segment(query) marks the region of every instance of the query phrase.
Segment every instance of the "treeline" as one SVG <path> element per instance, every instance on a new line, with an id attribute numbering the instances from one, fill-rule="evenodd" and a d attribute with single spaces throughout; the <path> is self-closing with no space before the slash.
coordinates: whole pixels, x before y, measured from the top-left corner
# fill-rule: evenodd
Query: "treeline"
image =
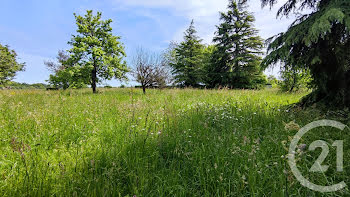
<path id="1" fill-rule="evenodd" d="M 282 83 L 281 88 L 291 92 L 307 85 L 314 92 L 306 99 L 305 103 L 321 102 L 327 105 L 350 106 L 350 0 L 337 0 L 333 1 L 325 0 L 288 0 L 279 10 L 277 16 L 287 16 L 293 14 L 295 10 L 301 11 L 308 7 L 310 14 L 300 15 L 296 14 L 297 19 L 291 24 L 287 31 L 279 34 L 269 39 L 265 42 L 258 36 L 258 32 L 254 27 L 254 16 L 247 9 L 247 0 L 229 0 L 227 11 L 220 14 L 221 23 L 217 25 L 213 45 L 205 45 L 197 35 L 193 20 L 185 33 L 183 42 L 173 43 L 166 52 L 159 55 L 154 55 L 149 53 L 135 54 L 135 60 L 132 68 L 128 67 L 124 59 L 126 55 L 119 36 L 112 35 L 111 19 L 102 20 L 100 11 L 95 16 L 91 10 L 84 16 L 75 15 L 77 27 L 77 32 L 68 43 L 72 48 L 60 54 L 57 62 L 45 62 L 53 73 L 50 77 L 49 82 L 54 88 L 76 88 L 90 86 L 96 94 L 96 86 L 104 80 L 116 79 L 123 80 L 127 78 L 127 73 L 131 72 L 144 90 L 148 87 L 159 87 L 169 83 L 184 87 L 206 87 L 211 88 L 220 87 L 257 89 L 265 86 L 267 79 L 263 74 L 263 70 L 280 64 Z M 16 61 L 16 53 L 7 46 L 0 46 L 0 86 L 11 80 L 17 71 L 22 71 L 25 65 Z M 274 6 L 277 0 L 261 0 L 263 6 Z M 267 54 L 262 52 L 265 43 L 267 47 Z"/>
<path id="2" fill-rule="evenodd" d="M 254 27 L 255 18 L 247 9 L 246 3 L 240 3 L 230 0 L 226 12 L 219 13 L 221 24 L 218 25 L 212 45 L 206 45 L 198 35 L 193 20 L 184 34 L 184 39 L 181 43 L 172 42 L 166 50 L 158 55 L 141 48 L 136 50 L 132 57 L 131 67 L 127 66 L 124 60 L 126 56 L 123 45 L 120 41 L 120 37 L 112 35 L 111 20 L 102 20 L 102 12 L 94 15 L 92 11 L 87 11 L 85 16 L 74 15 L 76 19 L 77 32 L 68 43 L 72 48 L 66 51 L 59 51 L 56 60 L 44 62 L 51 74 L 47 81 L 52 89 L 83 88 L 90 86 L 95 93 L 98 84 L 100 84 L 105 80 L 115 79 L 126 80 L 129 72 L 139 84 L 145 93 L 147 88 L 159 88 L 167 86 L 201 88 L 217 88 L 221 87 L 245 89 L 261 89 L 267 84 L 267 78 L 264 74 L 261 66 L 264 42 Z M 18 71 L 22 69 L 25 64 L 18 64 Z M 300 82 L 299 78 L 284 81 Z M 291 90 L 298 89 L 298 85 L 292 85 Z"/>
<path id="3" fill-rule="evenodd" d="M 30 84 L 26 83 L 21 83 L 10 81 L 12 82 L 7 82 L 9 83 L 5 86 L 4 87 L 0 87 L 2 89 L 45 89 L 49 86 L 47 84 L 39 83 Z"/>
<path id="4" fill-rule="evenodd" d="M 111 20 L 101 20 L 101 12 L 94 16 L 91 10 L 84 16 L 75 15 L 78 27 L 77 33 L 69 43 L 73 49 L 59 52 L 56 62 L 44 62 L 53 73 L 50 77 L 49 82 L 53 87 L 66 89 L 86 87 L 87 83 L 92 86 L 93 92 L 96 92 L 96 84 L 107 79 L 125 79 L 129 71 L 145 92 L 148 87 L 163 87 L 168 85 L 180 87 L 191 87 L 195 88 L 202 87 L 213 88 L 222 87 L 233 88 L 256 89 L 264 87 L 267 81 L 260 66 L 262 59 L 263 39 L 258 36 L 258 32 L 253 26 L 255 19 L 253 15 L 247 11 L 246 4 L 239 4 L 235 1 L 230 1 L 227 13 L 221 13 L 221 24 L 217 26 L 217 30 L 213 39 L 214 45 L 205 45 L 198 36 L 193 20 L 184 34 L 184 40 L 179 43 L 172 43 L 166 51 L 160 54 L 153 54 L 142 48 L 138 49 L 133 56 L 132 67 L 127 67 L 123 59 L 125 55 L 123 44 L 119 42 L 120 37 L 112 35 Z"/>
<path id="5" fill-rule="evenodd" d="M 174 71 L 176 82 L 184 86 L 189 86 L 196 87 L 204 85 L 210 88 L 223 87 L 234 88 L 255 89 L 264 87 L 266 83 L 266 78 L 263 74 L 260 64 L 262 59 L 263 39 L 258 35 L 258 31 L 253 26 L 255 19 L 253 15 L 246 10 L 246 4 L 239 4 L 234 1 L 230 1 L 228 7 L 228 11 L 220 13 L 221 24 L 218 25 L 213 40 L 214 45 L 206 46 L 202 44 L 202 40 L 197 36 L 193 21 L 185 33 L 184 37 L 184 41 L 176 45 L 174 53 L 174 57 L 171 65 Z"/>

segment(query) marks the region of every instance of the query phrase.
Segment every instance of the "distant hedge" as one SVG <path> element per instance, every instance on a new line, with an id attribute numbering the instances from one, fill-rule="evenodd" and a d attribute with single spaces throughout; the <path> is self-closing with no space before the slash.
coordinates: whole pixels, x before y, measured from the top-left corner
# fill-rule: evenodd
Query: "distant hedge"
<path id="1" fill-rule="evenodd" d="M 6 86 L 2 87 L 0 87 L 0 89 L 45 89 L 49 86 L 48 85 L 41 83 L 30 84 L 24 83 L 13 82 L 9 82 Z"/>

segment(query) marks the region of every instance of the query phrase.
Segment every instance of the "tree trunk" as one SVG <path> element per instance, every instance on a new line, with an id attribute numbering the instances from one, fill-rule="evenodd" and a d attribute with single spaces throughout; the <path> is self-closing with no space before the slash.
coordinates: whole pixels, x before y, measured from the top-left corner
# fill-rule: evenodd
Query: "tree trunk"
<path id="1" fill-rule="evenodd" d="M 289 91 L 289 92 L 293 92 L 294 89 L 296 85 L 296 79 L 297 75 L 296 77 L 296 71 L 293 71 L 293 79 L 292 86 Z"/>
<path id="2" fill-rule="evenodd" d="M 345 75 L 344 86 L 345 88 L 344 89 L 345 93 L 343 94 L 345 95 L 344 98 L 344 102 L 345 106 L 350 107 L 350 89 L 349 91 L 350 83 L 350 71 L 347 71 Z"/>
<path id="3" fill-rule="evenodd" d="M 143 94 L 146 94 L 146 87 L 144 86 L 142 86 L 143 90 Z"/>
<path id="4" fill-rule="evenodd" d="M 96 89 L 97 75 L 97 70 L 95 66 L 94 65 L 94 69 L 92 71 L 91 75 L 92 81 L 91 86 L 93 90 L 93 93 L 97 93 Z"/>

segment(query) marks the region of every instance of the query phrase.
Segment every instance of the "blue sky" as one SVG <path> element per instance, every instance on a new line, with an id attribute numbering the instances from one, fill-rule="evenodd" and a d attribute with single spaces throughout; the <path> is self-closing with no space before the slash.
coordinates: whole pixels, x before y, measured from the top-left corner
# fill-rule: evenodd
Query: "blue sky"
<path id="1" fill-rule="evenodd" d="M 54 60 L 59 49 L 70 49 L 67 43 L 75 32 L 76 28 L 73 13 L 84 15 L 86 10 L 102 11 L 104 20 L 111 17 L 114 34 L 121 36 L 128 56 L 125 60 L 129 61 L 137 47 L 142 47 L 151 51 L 159 52 L 166 48 L 170 41 L 181 41 L 183 33 L 193 18 L 199 35 L 205 43 L 210 44 L 215 31 L 215 27 L 219 22 L 219 11 L 225 11 L 227 4 L 227 0 L 24 0 L 1 0 L 0 13 L 0 44 L 8 45 L 18 53 L 21 62 L 27 62 L 26 71 L 18 73 L 14 81 L 31 83 L 44 82 L 48 79 L 50 73 L 45 67 L 43 61 L 48 60 Z M 260 34 L 263 38 L 267 38 L 278 33 L 286 30 L 293 20 L 293 18 L 276 19 L 277 8 L 282 4 L 283 0 L 273 9 L 266 8 L 262 9 L 259 0 L 249 0 L 249 10 L 253 12 L 256 18 L 256 28 L 260 30 Z M 278 69 L 266 70 L 266 74 L 277 74 Z M 116 80 L 105 82 L 111 85 L 120 85 Z M 130 80 L 129 84 L 134 83 Z"/>

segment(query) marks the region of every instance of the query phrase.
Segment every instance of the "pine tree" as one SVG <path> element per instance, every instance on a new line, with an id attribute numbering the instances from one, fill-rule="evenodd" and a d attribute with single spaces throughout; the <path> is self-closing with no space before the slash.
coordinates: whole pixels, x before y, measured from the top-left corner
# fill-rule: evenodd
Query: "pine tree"
<path id="1" fill-rule="evenodd" d="M 203 56 L 202 52 L 204 47 L 201 43 L 202 40 L 196 35 L 197 31 L 196 31 L 194 26 L 194 22 L 192 19 L 190 26 L 186 31 L 184 35 L 184 41 L 179 44 L 175 49 L 175 61 L 171 65 L 173 69 L 173 73 L 175 77 L 175 82 L 181 86 L 190 87 L 198 87 L 202 80 L 202 69 L 203 65 L 202 62 Z"/>
<path id="2" fill-rule="evenodd" d="M 221 13 L 220 20 L 223 22 L 216 28 L 218 29 L 213 40 L 216 44 L 216 49 L 213 54 L 212 59 L 212 67 L 208 68 L 208 77 L 212 83 L 207 85 L 214 87 L 219 85 L 224 86 L 228 86 L 234 88 L 257 88 L 265 83 L 265 78 L 260 67 L 261 59 L 260 55 L 262 54 L 263 42 L 262 38 L 257 35 L 258 31 L 253 26 L 255 19 L 253 15 L 246 10 L 246 5 L 243 3 L 239 3 L 234 0 L 229 0 L 228 11 L 225 13 Z"/>
<path id="3" fill-rule="evenodd" d="M 345 106 L 350 107 L 350 11 L 350 0 L 303 0 L 299 1 L 289 0 L 279 9 L 278 16 L 284 15 L 288 16 L 293 10 L 302 10 L 306 8 L 312 9 L 311 13 L 299 16 L 286 32 L 280 34 L 270 39 L 270 43 L 268 49 L 269 52 L 262 65 L 266 67 L 273 65 L 278 62 L 282 62 L 285 65 L 294 67 L 296 69 L 309 69 L 313 80 L 312 83 L 315 91 L 304 100 L 304 104 L 311 104 L 319 102 L 329 105 L 341 107 Z M 273 6 L 276 0 L 262 0 L 263 5 L 268 5 Z"/>

